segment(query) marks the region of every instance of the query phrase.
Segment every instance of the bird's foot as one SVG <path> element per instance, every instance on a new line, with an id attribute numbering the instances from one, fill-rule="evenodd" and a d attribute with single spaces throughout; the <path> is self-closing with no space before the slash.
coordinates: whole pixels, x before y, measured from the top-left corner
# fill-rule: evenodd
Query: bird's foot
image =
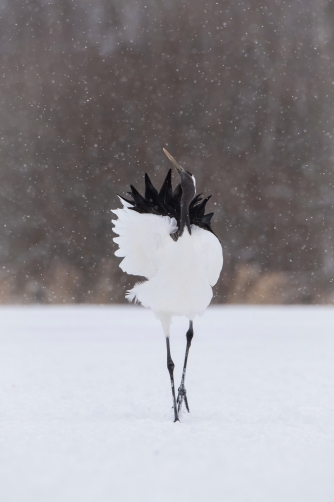
<path id="1" fill-rule="evenodd" d="M 184 401 L 187 411 L 190 412 L 188 404 L 187 396 L 185 387 L 181 384 L 179 388 L 178 387 L 177 406 L 178 413 L 181 410 L 183 402 Z"/>
<path id="2" fill-rule="evenodd" d="M 175 407 L 173 405 L 172 409 L 174 410 L 174 423 L 176 422 L 180 422 L 179 418 L 178 407 L 176 402 Z"/>

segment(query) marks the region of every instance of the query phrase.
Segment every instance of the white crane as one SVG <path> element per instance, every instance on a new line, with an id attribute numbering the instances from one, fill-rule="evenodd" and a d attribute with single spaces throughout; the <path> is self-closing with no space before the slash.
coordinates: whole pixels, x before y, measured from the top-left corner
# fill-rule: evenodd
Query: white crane
<path id="1" fill-rule="evenodd" d="M 173 397 L 174 421 L 179 421 L 179 415 L 183 401 L 189 413 L 186 390 L 184 384 L 189 350 L 193 336 L 193 321 L 195 316 L 203 314 L 212 299 L 212 288 L 218 280 L 223 265 L 222 246 L 212 230 L 210 223 L 213 213 L 205 215 L 205 206 L 210 197 L 203 200 L 201 194 L 196 196 L 196 185 L 194 176 L 179 165 L 167 151 L 162 149 L 177 170 L 180 177 L 180 184 L 172 191 L 170 169 L 159 193 L 153 186 L 147 174 L 145 174 L 145 197 L 141 196 L 132 185 L 130 194 L 133 200 L 128 200 L 120 197 L 124 208 L 113 210 L 119 219 L 113 220 L 114 232 L 119 235 L 113 240 L 120 246 L 115 255 L 123 258 L 120 267 L 126 273 L 147 278 L 142 282 L 137 283 L 126 295 L 129 301 L 137 300 L 145 307 L 150 307 L 161 322 L 166 339 L 167 353 L 167 367 L 169 372 Z M 172 316 L 186 316 L 189 320 L 189 328 L 186 335 L 187 341 L 185 357 L 181 382 L 176 400 L 174 382 L 174 366 L 170 350 L 170 327 Z"/>

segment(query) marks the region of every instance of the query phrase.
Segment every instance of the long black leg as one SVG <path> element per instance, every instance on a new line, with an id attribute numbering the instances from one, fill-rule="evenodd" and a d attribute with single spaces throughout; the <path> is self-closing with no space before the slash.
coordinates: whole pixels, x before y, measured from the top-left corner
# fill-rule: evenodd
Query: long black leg
<path id="1" fill-rule="evenodd" d="M 173 374 L 175 365 L 171 357 L 170 348 L 170 344 L 169 337 L 166 337 L 167 353 L 167 367 L 169 372 L 171 384 L 172 394 L 173 398 L 174 418 L 174 422 L 179 421 L 178 413 L 175 394 L 174 378 Z"/>
<path id="2" fill-rule="evenodd" d="M 193 336 L 193 321 L 190 321 L 189 326 L 189 328 L 186 335 L 187 341 L 185 356 L 183 369 L 181 383 L 179 388 L 178 389 L 177 406 L 178 404 L 178 412 L 180 412 L 182 405 L 184 399 L 187 411 L 190 412 L 187 398 L 186 391 L 184 384 L 186 374 L 186 370 L 188 358 L 189 351 L 191 344 Z"/>

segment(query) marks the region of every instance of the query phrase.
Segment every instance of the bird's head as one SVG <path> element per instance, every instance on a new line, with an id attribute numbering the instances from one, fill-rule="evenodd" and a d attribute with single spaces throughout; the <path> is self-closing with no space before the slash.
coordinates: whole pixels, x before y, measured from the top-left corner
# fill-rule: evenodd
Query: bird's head
<path id="1" fill-rule="evenodd" d="M 171 162 L 178 172 L 180 179 L 182 190 L 182 197 L 183 201 L 189 205 L 195 196 L 196 192 L 196 184 L 195 177 L 191 173 L 187 171 L 182 167 L 181 167 L 167 150 L 163 148 L 164 153 Z"/>

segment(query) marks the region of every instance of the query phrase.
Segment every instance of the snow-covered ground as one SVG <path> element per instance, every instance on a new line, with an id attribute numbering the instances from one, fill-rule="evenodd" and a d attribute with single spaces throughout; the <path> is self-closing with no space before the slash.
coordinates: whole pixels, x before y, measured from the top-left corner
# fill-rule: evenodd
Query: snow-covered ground
<path id="1" fill-rule="evenodd" d="M 325 502 L 334 501 L 334 309 L 329 307 L 234 307 L 212 308 L 195 322 L 195 335 L 191 349 L 186 383 L 191 415 L 182 414 L 182 422 L 174 425 L 164 337 L 152 313 L 138 307 L 83 307 L 2 307 L 0 312 L 0 498 L 2 502 Z M 176 386 L 179 384 L 185 346 L 186 319 L 176 319 L 172 326 L 171 350 L 176 367 Z"/>

